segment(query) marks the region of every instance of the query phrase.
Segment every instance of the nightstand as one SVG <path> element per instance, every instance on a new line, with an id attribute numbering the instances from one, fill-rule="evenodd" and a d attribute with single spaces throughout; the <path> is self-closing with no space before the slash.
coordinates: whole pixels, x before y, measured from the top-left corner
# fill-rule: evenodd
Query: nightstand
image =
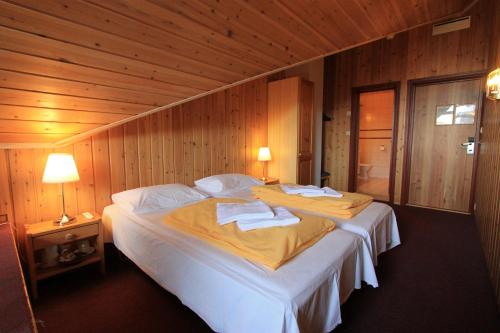
<path id="1" fill-rule="evenodd" d="M 62 226 L 54 225 L 53 221 L 49 221 L 25 225 L 25 245 L 28 264 L 31 288 L 32 294 L 35 299 L 38 297 L 37 286 L 38 281 L 44 279 L 91 264 L 99 262 L 100 264 L 101 273 L 105 274 L 105 264 L 103 240 L 103 231 L 100 214 L 93 213 L 94 217 L 90 219 L 78 215 L 75 222 Z M 68 252 L 72 252 L 79 254 L 70 262 L 61 263 L 58 258 L 62 251 Z M 87 248 L 86 252 L 74 252 L 79 248 Z M 51 264 L 47 264 L 47 257 L 52 255 Z M 95 248 L 94 252 L 86 254 L 91 248 Z"/>
<path id="2" fill-rule="evenodd" d="M 275 178 L 268 178 L 264 181 L 265 185 L 272 185 L 279 184 L 279 179 Z"/>

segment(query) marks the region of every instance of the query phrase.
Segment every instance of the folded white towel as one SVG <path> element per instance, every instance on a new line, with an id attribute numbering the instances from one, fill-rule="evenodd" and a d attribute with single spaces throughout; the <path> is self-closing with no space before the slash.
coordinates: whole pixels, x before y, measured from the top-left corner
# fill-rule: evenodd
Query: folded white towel
<path id="1" fill-rule="evenodd" d="M 283 207 L 275 207 L 274 211 L 276 215 L 272 218 L 267 218 L 251 220 L 242 220 L 238 219 L 236 223 L 240 230 L 247 231 L 256 229 L 273 227 L 280 226 L 286 226 L 295 224 L 300 222 L 300 218 L 294 215 L 287 209 Z"/>
<path id="2" fill-rule="evenodd" d="M 242 219 L 245 220 L 262 219 L 273 218 L 275 215 L 272 209 L 266 204 L 262 201 L 258 200 L 260 201 L 256 201 L 245 203 L 217 203 L 216 207 L 217 221 L 218 225 L 222 225 Z"/>
<path id="3" fill-rule="evenodd" d="M 318 187 L 313 185 L 305 185 L 307 186 L 301 185 L 289 184 L 287 185 L 283 184 L 281 185 L 280 185 L 282 190 L 287 194 L 293 194 L 314 193 L 323 193 L 324 191 Z"/>
<path id="4" fill-rule="evenodd" d="M 339 198 L 343 197 L 343 194 L 340 193 L 329 187 L 325 187 L 321 188 L 322 192 L 310 193 L 305 193 L 301 194 L 301 196 L 306 197 L 330 197 Z"/>

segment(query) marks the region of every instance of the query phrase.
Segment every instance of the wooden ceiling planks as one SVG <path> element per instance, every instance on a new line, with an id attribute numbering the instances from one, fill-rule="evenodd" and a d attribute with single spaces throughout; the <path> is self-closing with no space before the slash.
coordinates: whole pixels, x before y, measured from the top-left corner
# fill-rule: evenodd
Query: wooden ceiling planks
<path id="1" fill-rule="evenodd" d="M 55 143 L 88 131 L 133 117 L 160 107 L 170 105 L 299 63 L 335 52 L 445 17 L 460 13 L 474 1 L 468 0 L 421 1 L 403 0 L 374 1 L 370 0 L 237 0 L 231 1 L 209 0 L 120 0 L 110 1 L 88 0 L 0 0 L 0 144 L 41 142 Z"/>

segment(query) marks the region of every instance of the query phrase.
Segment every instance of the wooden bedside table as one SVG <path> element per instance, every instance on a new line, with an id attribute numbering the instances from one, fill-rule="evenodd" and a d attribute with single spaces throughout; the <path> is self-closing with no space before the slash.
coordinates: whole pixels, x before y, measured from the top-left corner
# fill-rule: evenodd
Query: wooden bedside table
<path id="1" fill-rule="evenodd" d="M 264 181 L 265 185 L 272 185 L 279 184 L 279 179 L 277 178 L 268 178 Z"/>
<path id="2" fill-rule="evenodd" d="M 103 240 L 103 232 L 101 220 L 101 216 L 96 213 L 91 213 L 95 216 L 91 219 L 87 219 L 81 215 L 78 215 L 75 222 L 62 226 L 54 225 L 52 221 L 48 221 L 25 225 L 25 244 L 32 294 L 35 299 L 38 297 L 37 286 L 37 281 L 44 279 L 94 263 L 100 262 L 101 273 L 105 274 L 105 264 Z M 61 253 L 61 246 L 67 247 L 70 252 L 77 249 L 78 242 L 84 240 L 88 240 L 90 246 L 95 247 L 95 252 L 81 258 L 73 264 L 63 264 L 59 263 L 52 267 L 42 268 L 40 259 L 45 249 L 54 246 L 58 246 L 59 254 Z"/>

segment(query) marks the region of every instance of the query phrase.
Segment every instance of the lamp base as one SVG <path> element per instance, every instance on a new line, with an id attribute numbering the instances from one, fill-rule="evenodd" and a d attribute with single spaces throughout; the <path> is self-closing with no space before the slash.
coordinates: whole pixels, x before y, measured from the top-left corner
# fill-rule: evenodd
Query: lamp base
<path id="1" fill-rule="evenodd" d="M 53 223 L 55 225 L 63 226 L 69 224 L 70 224 L 76 221 L 76 219 L 75 217 L 71 217 L 64 213 L 63 213 L 59 219 L 58 220 L 54 220 Z"/>

